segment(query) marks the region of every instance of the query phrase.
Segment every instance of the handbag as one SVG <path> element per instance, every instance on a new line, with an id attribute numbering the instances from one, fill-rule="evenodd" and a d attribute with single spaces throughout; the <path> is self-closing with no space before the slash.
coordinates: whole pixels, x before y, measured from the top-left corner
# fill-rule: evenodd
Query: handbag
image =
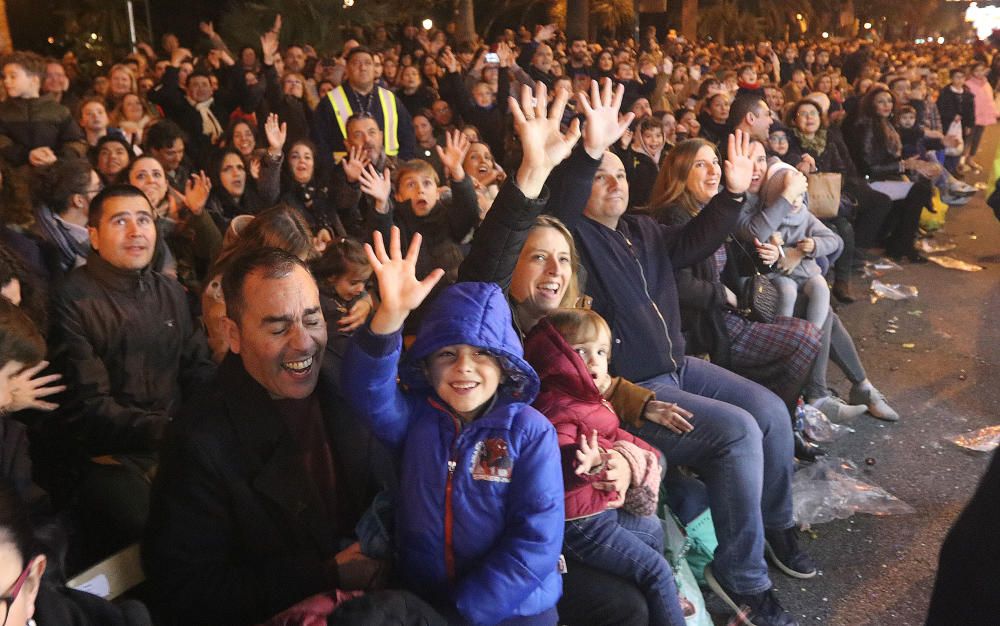
<path id="1" fill-rule="evenodd" d="M 779 294 L 777 288 L 768 277 L 761 274 L 756 268 L 756 263 L 753 258 L 739 242 L 735 242 L 738 248 L 749 257 L 754 274 L 743 286 L 737 299 L 737 313 L 751 321 L 763 323 L 772 323 L 776 317 L 779 301 Z"/>
<path id="2" fill-rule="evenodd" d="M 835 218 L 839 213 L 843 180 L 842 174 L 838 173 L 825 172 L 808 174 L 808 207 L 811 213 L 821 220 Z"/>
<path id="3" fill-rule="evenodd" d="M 958 145 L 954 147 L 947 147 L 945 150 L 945 155 L 953 157 L 961 156 L 964 152 L 964 144 L 962 123 L 959 121 L 952 121 L 948 128 L 946 136 L 958 137 Z"/>

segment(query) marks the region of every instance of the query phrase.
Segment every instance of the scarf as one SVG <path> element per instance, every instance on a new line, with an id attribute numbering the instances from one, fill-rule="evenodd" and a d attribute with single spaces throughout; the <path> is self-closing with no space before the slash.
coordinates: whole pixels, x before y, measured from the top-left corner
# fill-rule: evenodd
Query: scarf
<path id="1" fill-rule="evenodd" d="M 211 107 L 214 102 L 214 98 L 210 98 L 202 102 L 195 103 L 189 99 L 192 105 L 199 113 L 202 119 L 202 130 L 203 134 L 209 137 L 212 143 L 215 143 L 221 135 L 223 131 L 221 124 L 212 111 Z"/>
<path id="2" fill-rule="evenodd" d="M 807 137 L 796 128 L 793 128 L 793 132 L 798 139 L 803 150 L 818 157 L 824 153 L 827 143 L 827 129 L 819 129 L 811 139 Z"/>

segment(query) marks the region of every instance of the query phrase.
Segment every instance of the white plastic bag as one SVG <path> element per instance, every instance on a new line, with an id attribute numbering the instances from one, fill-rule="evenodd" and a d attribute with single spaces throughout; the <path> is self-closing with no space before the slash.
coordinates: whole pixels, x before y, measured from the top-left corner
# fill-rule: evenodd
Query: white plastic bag
<path id="1" fill-rule="evenodd" d="M 958 137 L 958 145 L 954 147 L 947 147 L 945 150 L 945 154 L 952 157 L 961 156 L 964 152 L 964 144 L 962 123 L 956 120 L 951 122 L 946 133 L 946 136 Z"/>
<path id="2" fill-rule="evenodd" d="M 914 286 L 888 283 L 884 283 L 874 278 L 871 285 L 872 298 L 873 302 L 879 299 L 884 298 L 892 300 L 901 300 L 918 297 L 918 289 Z"/>
<path id="3" fill-rule="evenodd" d="M 827 457 L 822 457 L 812 464 L 802 466 L 793 474 L 792 485 L 793 514 L 796 524 L 805 529 L 814 524 L 847 518 L 856 513 L 866 513 L 877 516 L 914 513 L 912 507 L 880 488 L 858 479 L 858 468 L 849 460 Z"/>
<path id="4" fill-rule="evenodd" d="M 818 409 L 806 403 L 803 407 L 804 411 L 803 420 L 803 432 L 810 440 L 821 443 L 833 441 L 848 433 L 854 432 L 853 428 L 843 425 L 834 423 L 823 413 Z"/>

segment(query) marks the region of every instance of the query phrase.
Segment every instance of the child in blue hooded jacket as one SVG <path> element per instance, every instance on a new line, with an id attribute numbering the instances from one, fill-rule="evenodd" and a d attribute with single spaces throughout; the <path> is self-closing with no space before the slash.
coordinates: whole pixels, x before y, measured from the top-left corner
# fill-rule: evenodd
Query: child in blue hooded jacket
<path id="1" fill-rule="evenodd" d="M 562 586 L 558 565 L 563 536 L 564 509 L 560 455 L 555 431 L 549 420 L 529 406 L 540 388 L 536 372 L 523 360 L 521 344 L 512 324 L 509 305 L 500 288 L 492 283 L 460 283 L 445 289 L 427 309 L 413 345 L 401 359 L 401 328 L 408 314 L 420 305 L 443 274 L 439 268 L 419 282 L 414 272 L 421 238 L 417 234 L 405 257 L 401 255 L 398 229 L 392 229 L 388 254 L 378 232 L 366 250 L 378 280 L 382 303 L 368 325 L 354 334 L 344 359 L 342 373 L 344 395 L 377 437 L 400 457 L 400 489 L 396 514 L 398 566 L 404 583 L 460 623 L 553 625 L 557 622 L 556 605 Z"/>

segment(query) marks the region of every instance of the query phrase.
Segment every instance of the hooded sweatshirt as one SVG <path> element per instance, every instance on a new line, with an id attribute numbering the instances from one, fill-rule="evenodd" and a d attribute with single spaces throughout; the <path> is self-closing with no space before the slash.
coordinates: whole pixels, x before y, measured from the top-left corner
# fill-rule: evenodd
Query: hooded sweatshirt
<path id="1" fill-rule="evenodd" d="M 562 459 L 565 499 L 566 519 L 570 520 L 597 514 L 607 510 L 607 505 L 619 497 L 618 492 L 598 490 L 593 483 L 607 479 L 605 471 L 579 476 L 574 472 L 579 464 L 576 457 L 581 435 L 588 437 L 596 429 L 600 448 L 611 451 L 617 441 L 627 441 L 649 452 L 654 451 L 647 443 L 620 428 L 620 421 L 612 407 L 602 396 L 583 361 L 547 319 L 542 319 L 530 332 L 525 343 L 525 357 L 535 366 L 541 381 L 541 390 L 533 405 L 551 421 L 556 429 Z"/>
<path id="2" fill-rule="evenodd" d="M 549 420 L 528 405 L 538 395 L 539 377 L 522 357 L 521 343 L 512 323 L 509 305 L 500 288 L 493 283 L 460 283 L 446 289 L 428 308 L 413 345 L 400 361 L 401 334 L 375 335 L 367 325 L 355 333 L 344 357 L 342 375 L 344 395 L 373 432 L 401 459 L 396 529 L 400 571 L 405 585 L 434 602 L 451 602 L 469 623 L 490 624 L 518 616 L 534 616 L 555 607 L 563 585 L 556 567 L 562 546 L 564 513 L 557 435 Z M 425 373 L 424 360 L 443 346 L 465 344 L 486 349 L 498 359 L 503 370 L 502 382 L 484 414 L 465 424 L 435 392 Z"/>

